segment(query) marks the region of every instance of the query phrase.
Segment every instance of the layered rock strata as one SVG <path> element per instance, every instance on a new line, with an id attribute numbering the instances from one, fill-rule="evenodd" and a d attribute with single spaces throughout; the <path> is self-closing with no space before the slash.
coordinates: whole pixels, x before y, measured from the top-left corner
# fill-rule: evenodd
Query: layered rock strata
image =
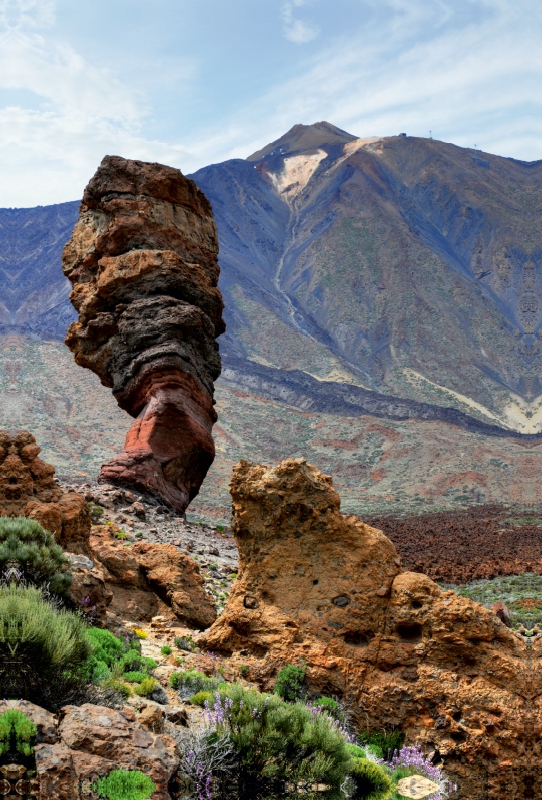
<path id="1" fill-rule="evenodd" d="M 91 519 L 87 504 L 82 496 L 72 491 L 64 492 L 55 481 L 55 470 L 53 466 L 42 461 L 39 457 L 40 449 L 34 437 L 27 431 L 11 434 L 0 430 L 0 516 L 18 517 L 23 516 L 34 519 L 53 534 L 60 545 L 66 550 L 85 553 L 91 527 Z"/>
<path id="2" fill-rule="evenodd" d="M 540 656 L 542 648 L 537 640 L 530 649 L 490 611 L 478 604 L 441 589 L 423 574 L 403 572 L 394 546 L 385 535 L 356 518 L 340 514 L 340 499 L 329 478 L 301 459 L 286 461 L 274 469 L 241 461 L 232 477 L 233 525 L 240 553 L 240 571 L 224 613 L 205 635 L 203 645 L 250 666 L 251 672 L 267 689 L 272 686 L 278 669 L 289 663 L 307 666 L 307 680 L 311 690 L 353 701 L 353 712 L 359 726 L 377 729 L 401 726 L 410 742 L 420 742 L 459 787 L 457 796 L 471 799 L 538 796 L 542 790 L 540 763 L 542 733 Z"/>
<path id="3" fill-rule="evenodd" d="M 217 417 L 213 407 L 214 380 L 220 375 L 220 361 L 216 339 L 224 330 L 221 293 L 217 287 L 219 269 L 217 261 L 218 238 L 210 204 L 200 190 L 178 170 L 166 166 L 106 156 L 85 190 L 78 221 L 63 253 L 63 270 L 73 285 L 71 299 L 80 316 L 69 328 L 66 341 L 78 364 L 94 371 L 105 386 L 111 387 L 120 406 L 137 419 L 126 437 L 124 452 L 102 467 L 100 481 L 139 488 L 156 494 L 181 513 L 197 493 L 215 454 L 211 428 Z"/>

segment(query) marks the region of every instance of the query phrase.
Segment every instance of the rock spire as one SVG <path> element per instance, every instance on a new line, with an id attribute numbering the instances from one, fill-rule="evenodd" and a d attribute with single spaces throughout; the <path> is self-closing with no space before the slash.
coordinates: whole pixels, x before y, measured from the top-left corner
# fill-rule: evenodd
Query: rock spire
<path id="1" fill-rule="evenodd" d="M 68 329 L 66 341 L 77 363 L 96 372 L 104 386 L 111 387 L 119 405 L 136 419 L 126 438 L 124 451 L 102 467 L 99 481 L 132 487 L 158 495 L 180 513 L 196 495 L 215 455 L 211 430 L 216 418 L 213 402 L 214 382 L 222 369 L 216 339 L 224 330 L 221 293 L 217 287 L 219 273 L 217 232 L 209 202 L 192 180 L 185 178 L 179 170 L 162 165 L 106 156 L 85 190 L 78 220 L 63 255 L 63 271 L 73 284 L 71 299 L 80 316 Z"/>

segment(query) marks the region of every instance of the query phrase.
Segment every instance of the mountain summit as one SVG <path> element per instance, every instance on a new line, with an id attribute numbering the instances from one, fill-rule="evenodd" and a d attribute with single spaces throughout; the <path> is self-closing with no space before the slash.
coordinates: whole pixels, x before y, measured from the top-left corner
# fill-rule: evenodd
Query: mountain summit
<path id="1" fill-rule="evenodd" d="M 356 140 L 357 137 L 325 121 L 321 121 L 310 125 L 297 124 L 281 137 L 248 157 L 246 161 L 258 161 L 270 155 L 287 155 L 297 152 L 309 151 L 325 145 L 343 144 Z"/>

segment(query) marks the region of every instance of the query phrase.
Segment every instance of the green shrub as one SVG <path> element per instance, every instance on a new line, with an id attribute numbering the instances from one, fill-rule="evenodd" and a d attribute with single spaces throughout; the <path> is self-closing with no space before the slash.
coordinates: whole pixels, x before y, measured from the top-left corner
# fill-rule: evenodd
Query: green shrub
<path id="1" fill-rule="evenodd" d="M 106 777 L 102 777 L 90 788 L 102 798 L 108 798 L 108 800 L 147 800 L 156 790 L 156 786 L 148 776 L 138 770 L 128 771 L 122 770 L 114 770 Z"/>
<path id="2" fill-rule="evenodd" d="M 132 695 L 132 690 L 130 686 L 125 682 L 113 676 L 101 684 L 101 688 L 113 691 L 118 693 L 126 699 Z"/>
<path id="3" fill-rule="evenodd" d="M 132 672 L 127 672 L 122 676 L 124 680 L 130 683 L 136 683 L 140 684 L 146 679 L 150 677 L 148 674 L 136 671 L 130 671 Z"/>
<path id="4" fill-rule="evenodd" d="M 207 700 L 211 705 L 213 698 L 213 693 L 209 691 L 201 691 L 189 697 L 189 702 L 192 704 L 201 706 L 202 708 Z"/>
<path id="5" fill-rule="evenodd" d="M 12 518 L 0 517 L 0 572 L 7 575 L 8 582 L 18 582 L 22 580 L 27 583 L 38 587 L 47 585 L 49 591 L 61 597 L 68 597 L 73 578 L 68 570 L 69 562 L 62 549 L 55 541 L 54 536 L 37 522 L 23 517 Z"/>
<path id="6" fill-rule="evenodd" d="M 233 683 L 220 701 L 223 706 L 223 721 L 218 720 L 218 729 L 227 731 L 238 756 L 241 769 L 241 779 L 247 782 L 265 782 L 276 785 L 284 781 L 293 782 L 311 782 L 324 783 L 337 790 L 346 777 L 351 759 L 346 747 L 346 739 L 327 715 L 314 715 L 304 703 L 287 703 L 275 695 L 264 695 L 252 690 L 247 690 Z"/>
<path id="7" fill-rule="evenodd" d="M 149 676 L 144 678 L 140 684 L 134 690 L 137 695 L 142 696 L 148 696 L 152 694 L 159 686 L 158 681 Z"/>
<path id="8" fill-rule="evenodd" d="M 283 699 L 287 701 L 294 702 L 300 699 L 303 694 L 303 686 L 305 679 L 305 669 L 290 664 L 281 669 L 278 673 L 274 693 L 278 695 Z"/>
<path id="9" fill-rule="evenodd" d="M 170 646 L 166 645 L 163 645 L 161 649 L 161 654 L 164 656 L 168 656 L 172 653 L 172 649 Z"/>
<path id="10" fill-rule="evenodd" d="M 45 600 L 40 590 L 34 587 L 20 587 L 12 584 L 7 587 L 0 587 L 0 684 L 4 696 L 22 698 L 43 704 L 59 700 L 71 689 L 84 682 L 88 675 L 91 646 L 85 623 L 79 616 L 64 610 L 60 610 Z"/>
<path id="11" fill-rule="evenodd" d="M 313 701 L 313 706 L 321 707 L 328 713 L 335 718 L 338 718 L 339 714 L 339 706 L 338 702 L 331 698 L 324 696 Z"/>
<path id="12" fill-rule="evenodd" d="M 392 780 L 383 767 L 365 758 L 356 757 L 352 759 L 349 768 L 349 773 L 354 783 L 355 788 L 353 798 L 363 798 L 363 800 L 389 800 L 392 796 L 394 792 L 394 786 Z"/>
<path id="13" fill-rule="evenodd" d="M 175 641 L 175 645 L 178 649 L 185 650 L 192 652 L 196 649 L 196 645 L 193 639 L 188 635 L 181 637 L 176 637 Z"/>
<path id="14" fill-rule="evenodd" d="M 15 740 L 15 749 L 19 752 L 26 756 L 32 755 L 34 751 L 34 743 L 37 731 L 36 725 L 18 709 L 8 709 L 0 715 L 0 755 L 3 755 L 12 749 L 12 741 Z"/>
<path id="15" fill-rule="evenodd" d="M 247 679 L 250 671 L 249 666 L 245 665 L 241 665 L 239 668 L 239 672 L 241 676 L 245 679 Z"/>
<path id="16" fill-rule="evenodd" d="M 158 666 L 156 661 L 149 657 L 141 655 L 140 653 L 133 649 L 126 652 L 120 659 L 125 671 L 141 671 L 150 672 Z"/>
<path id="17" fill-rule="evenodd" d="M 196 671 L 183 671 L 171 674 L 169 682 L 172 688 L 176 690 L 185 698 L 202 691 L 207 692 L 214 692 L 221 686 L 221 682 L 216 678 L 208 678 L 204 673 Z"/>
<path id="18" fill-rule="evenodd" d="M 358 736 L 358 740 L 361 746 L 365 748 L 370 748 L 373 753 L 379 757 L 390 760 L 394 752 L 401 749 L 405 737 L 403 732 L 399 729 L 388 731 L 362 731 Z"/>
<path id="19" fill-rule="evenodd" d="M 90 672 L 89 676 L 92 683 L 99 685 L 107 681 L 111 676 L 111 671 L 104 662 L 99 661 L 94 663 Z"/>
<path id="20" fill-rule="evenodd" d="M 87 636 L 92 647 L 92 653 L 89 660 L 89 676 L 91 681 L 98 685 L 109 679 L 112 665 L 116 662 L 124 655 L 125 649 L 124 643 L 118 638 L 113 635 L 110 631 L 93 627 L 87 630 Z"/>
<path id="21" fill-rule="evenodd" d="M 96 524 L 104 515 L 104 508 L 101 506 L 92 502 L 87 503 L 90 512 L 92 521 Z"/>

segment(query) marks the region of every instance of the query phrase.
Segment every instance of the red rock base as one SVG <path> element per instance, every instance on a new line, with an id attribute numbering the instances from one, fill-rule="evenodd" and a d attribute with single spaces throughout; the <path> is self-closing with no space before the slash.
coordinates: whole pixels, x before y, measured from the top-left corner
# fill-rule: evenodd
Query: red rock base
<path id="1" fill-rule="evenodd" d="M 209 395 L 203 391 L 196 380 L 180 372 L 150 374 L 138 392 L 142 399 L 139 403 L 143 408 L 126 437 L 124 452 L 116 456 L 101 468 L 99 483 L 111 483 L 155 494 L 179 512 L 183 513 L 188 504 L 197 494 L 204 478 L 214 458 L 215 450 L 211 431 L 216 415 Z"/>

